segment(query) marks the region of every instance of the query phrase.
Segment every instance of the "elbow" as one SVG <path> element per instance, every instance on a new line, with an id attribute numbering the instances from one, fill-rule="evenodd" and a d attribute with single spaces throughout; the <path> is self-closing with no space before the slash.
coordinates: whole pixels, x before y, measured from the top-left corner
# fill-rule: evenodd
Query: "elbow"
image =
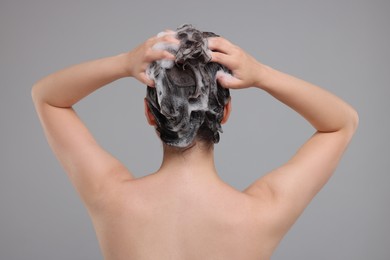
<path id="1" fill-rule="evenodd" d="M 344 126 L 341 130 L 343 132 L 347 135 L 349 140 L 352 139 L 352 138 L 356 131 L 358 127 L 359 123 L 359 117 L 358 113 L 355 109 L 351 108 L 349 111 L 348 115 L 347 120 Z"/>
<path id="2" fill-rule="evenodd" d="M 351 126 L 351 127 L 354 133 L 357 129 L 359 124 L 359 117 L 358 112 L 354 109 L 352 107 L 351 116 L 351 120 L 350 118 L 351 124 L 350 122 Z"/>
<path id="3" fill-rule="evenodd" d="M 43 94 L 42 87 L 40 83 L 40 81 L 38 81 L 32 86 L 31 91 L 31 97 L 34 104 L 36 105 L 43 102 Z"/>
<path id="4" fill-rule="evenodd" d="M 357 111 L 355 111 L 355 117 L 354 120 L 355 118 L 354 124 L 356 130 L 359 124 L 359 116 Z"/>
<path id="5" fill-rule="evenodd" d="M 33 102 L 36 103 L 37 97 L 38 95 L 37 90 L 37 86 L 35 83 L 31 89 L 31 97 Z"/>

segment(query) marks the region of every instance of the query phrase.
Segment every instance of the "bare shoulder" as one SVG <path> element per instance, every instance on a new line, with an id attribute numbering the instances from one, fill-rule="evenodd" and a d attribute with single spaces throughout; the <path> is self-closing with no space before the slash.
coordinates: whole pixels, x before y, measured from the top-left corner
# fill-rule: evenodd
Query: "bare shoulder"
<path id="1" fill-rule="evenodd" d="M 276 224 L 278 224 L 280 232 L 286 233 L 305 209 L 314 197 L 322 188 L 327 182 L 332 175 L 349 143 L 354 130 L 346 129 L 333 132 L 316 132 L 296 153 L 289 161 L 258 179 L 243 192 L 254 198 L 259 204 L 266 205 Z"/>

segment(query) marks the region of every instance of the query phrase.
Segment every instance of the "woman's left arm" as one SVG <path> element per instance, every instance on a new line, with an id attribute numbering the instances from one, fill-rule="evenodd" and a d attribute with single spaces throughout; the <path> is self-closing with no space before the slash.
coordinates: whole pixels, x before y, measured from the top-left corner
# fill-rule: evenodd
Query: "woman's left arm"
<path id="1" fill-rule="evenodd" d="M 34 104 L 49 144 L 58 159 L 87 207 L 93 207 L 99 203 L 105 193 L 110 192 L 110 189 L 115 189 L 115 185 L 133 178 L 131 174 L 124 165 L 106 151 L 100 147 L 87 128 L 77 115 L 72 106 L 86 96 L 98 89 L 118 79 L 125 77 L 134 77 L 146 84 L 153 85 L 152 81 L 146 77 L 145 70 L 150 62 L 160 59 L 173 59 L 172 54 L 161 50 L 155 50 L 151 47 L 159 41 L 175 41 L 172 39 L 153 37 L 132 51 L 118 55 L 78 64 L 51 74 L 35 83 L 32 89 L 32 96 Z"/>

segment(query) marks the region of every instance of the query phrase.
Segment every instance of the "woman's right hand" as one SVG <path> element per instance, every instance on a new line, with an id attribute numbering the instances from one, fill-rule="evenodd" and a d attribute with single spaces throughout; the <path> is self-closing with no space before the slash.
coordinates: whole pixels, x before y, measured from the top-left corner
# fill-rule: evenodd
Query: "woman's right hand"
<path id="1" fill-rule="evenodd" d="M 149 86 L 154 87 L 154 81 L 149 78 L 146 74 L 146 70 L 150 63 L 156 60 L 164 59 L 173 60 L 175 59 L 175 56 L 169 52 L 158 47 L 159 45 L 161 46 L 165 44 L 178 44 L 181 42 L 177 39 L 176 39 L 173 31 L 167 31 L 163 34 L 152 37 L 131 51 L 127 53 L 128 57 L 127 61 L 128 75 L 135 78 L 141 82 Z"/>
<path id="2" fill-rule="evenodd" d="M 248 54 L 239 47 L 233 44 L 227 40 L 221 37 L 210 37 L 208 40 L 208 46 L 212 53 L 212 61 L 223 65 L 232 71 L 233 77 L 226 73 L 221 72 L 217 73 L 217 80 L 223 87 L 235 89 L 246 88 L 261 85 L 261 75 L 264 70 L 265 66 L 260 63 L 254 58 Z"/>

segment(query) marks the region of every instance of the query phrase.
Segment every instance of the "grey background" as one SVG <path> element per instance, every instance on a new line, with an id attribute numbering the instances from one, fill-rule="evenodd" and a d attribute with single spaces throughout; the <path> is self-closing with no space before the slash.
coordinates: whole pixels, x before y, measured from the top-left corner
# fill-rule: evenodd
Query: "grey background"
<path id="1" fill-rule="evenodd" d="M 30 1 L 0 0 L 0 244 L 0 259 L 102 259 L 91 222 L 75 191 L 52 154 L 45 140 L 30 98 L 30 90 L 33 83 L 45 75 L 73 64 L 116 54 L 130 50 L 151 36 L 167 28 L 174 28 L 188 22 L 203 30 L 214 31 L 236 43 L 263 63 L 321 86 L 343 98 L 357 109 L 360 115 L 360 126 L 356 135 L 334 176 L 313 201 L 285 238 L 274 254 L 273 259 L 390 259 L 389 158 L 389 114 L 390 1 L 231 1 L 73 1 L 41 0 Z M 264 173 L 286 161 L 313 132 L 309 125 L 294 112 L 265 93 L 253 89 L 232 92 L 233 109 L 230 121 L 225 126 L 221 141 L 216 147 L 217 166 L 223 179 L 238 189 L 243 189 Z M 161 146 L 153 130 L 146 123 L 143 111 L 144 86 L 133 79 L 121 79 L 89 96 L 75 107 L 100 143 L 123 162 L 139 177 L 157 169 L 161 159 Z"/>

